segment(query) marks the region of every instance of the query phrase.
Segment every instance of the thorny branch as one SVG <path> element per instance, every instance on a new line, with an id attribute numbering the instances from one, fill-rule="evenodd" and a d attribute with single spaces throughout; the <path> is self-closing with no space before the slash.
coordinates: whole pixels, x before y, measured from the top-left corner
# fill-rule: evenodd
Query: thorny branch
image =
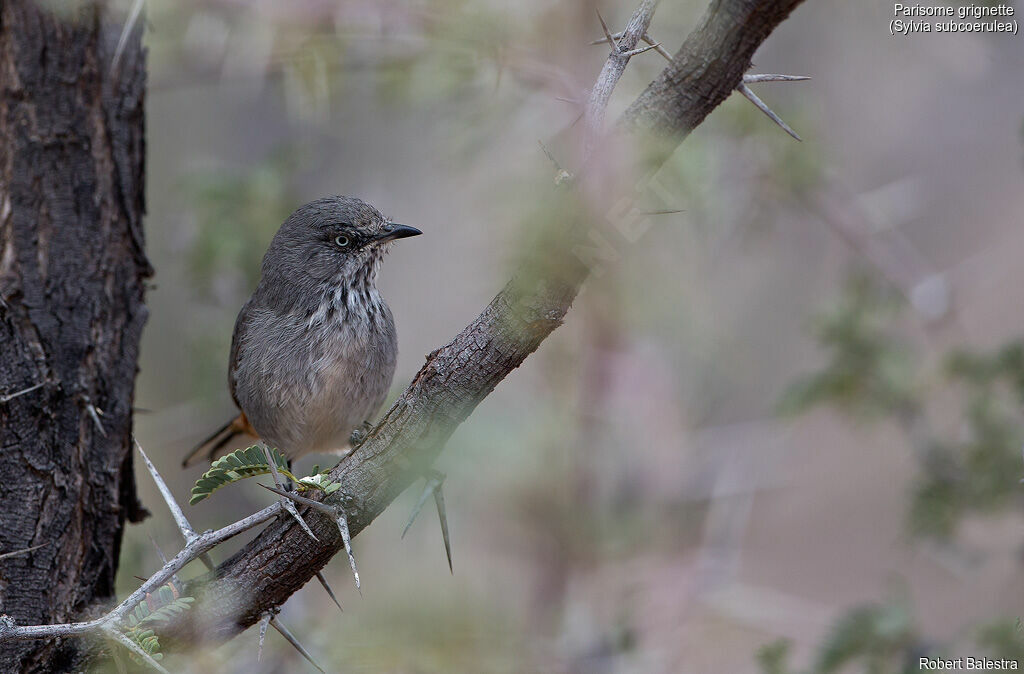
<path id="1" fill-rule="evenodd" d="M 341 537 L 354 537 L 429 468 L 453 432 L 504 377 L 521 364 L 561 322 L 589 272 L 573 245 L 584 240 L 589 216 L 576 211 L 564 222 L 551 222 L 562 232 L 559 244 L 537 254 L 541 259 L 520 269 L 477 318 L 446 345 L 432 352 L 409 386 L 360 445 L 331 471 L 330 477 L 342 484 L 327 510 L 348 515 L 344 530 L 323 508 L 303 507 L 319 543 L 314 543 L 292 517 L 278 517 L 285 512 L 280 501 L 244 519 L 215 531 L 196 535 L 150 462 L 145 459 L 188 544 L 110 613 L 91 621 L 51 626 L 17 626 L 0 617 L 0 640 L 70 636 L 114 630 L 130 609 L 185 566 L 225 540 L 270 520 L 277 519 L 243 549 L 205 576 L 190 581 L 184 591 L 197 599 L 194 608 L 169 625 L 167 631 L 179 644 L 226 640 L 252 625 L 260 623 L 260 644 L 277 608 L 310 579 L 345 545 Z M 645 150 L 641 169 L 650 176 L 689 133 L 734 90 L 741 86 L 755 50 L 802 0 L 712 0 L 704 16 L 663 71 L 629 107 L 612 132 L 630 137 Z M 658 0 L 643 0 L 624 31 L 613 35 L 604 27 L 612 50 L 591 93 L 587 109 L 586 157 L 601 139 L 604 111 L 615 85 L 639 41 L 654 42 L 646 34 Z"/>
<path id="2" fill-rule="evenodd" d="M 624 71 L 637 45 L 646 34 L 659 0 L 644 0 L 631 17 L 627 26 L 617 39 L 610 33 L 603 19 L 598 15 L 605 32 L 606 38 L 612 49 L 591 92 L 585 113 L 586 144 L 584 150 L 584 162 L 588 159 L 599 140 L 604 120 L 605 112 L 613 91 Z"/>
<path id="3" fill-rule="evenodd" d="M 11 639 L 30 639 L 56 637 L 78 636 L 93 632 L 99 632 L 115 628 L 137 604 L 144 600 L 145 596 L 163 585 L 190 562 L 200 558 L 210 550 L 229 539 L 278 516 L 282 509 L 279 502 L 227 526 L 196 535 L 181 551 L 110 612 L 94 620 L 56 625 L 26 626 L 16 626 L 0 617 L 0 641 Z"/>

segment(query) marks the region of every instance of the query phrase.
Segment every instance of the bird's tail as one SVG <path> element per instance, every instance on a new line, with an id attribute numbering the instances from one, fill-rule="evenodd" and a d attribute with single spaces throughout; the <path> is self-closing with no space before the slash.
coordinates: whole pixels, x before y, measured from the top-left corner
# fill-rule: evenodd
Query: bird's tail
<path id="1" fill-rule="evenodd" d="M 188 467 L 204 460 L 212 461 L 231 450 L 226 446 L 238 436 L 250 436 L 258 439 L 258 435 L 252 427 L 244 413 L 240 413 L 239 415 L 225 424 L 191 450 L 182 463 L 182 467 Z"/>

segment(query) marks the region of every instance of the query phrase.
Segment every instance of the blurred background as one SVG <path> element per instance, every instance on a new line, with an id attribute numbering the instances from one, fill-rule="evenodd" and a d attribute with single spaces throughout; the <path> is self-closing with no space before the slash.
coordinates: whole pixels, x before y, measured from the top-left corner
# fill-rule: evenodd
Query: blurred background
<path id="1" fill-rule="evenodd" d="M 752 86 L 804 139 L 799 144 L 736 94 L 686 140 L 658 176 L 667 213 L 586 286 L 562 327 L 491 395 L 455 434 L 436 467 L 444 472 L 456 572 L 449 575 L 436 517 L 429 507 L 400 541 L 417 485 L 354 541 L 364 592 L 358 596 L 342 557 L 325 569 L 346 611 L 342 614 L 315 582 L 291 598 L 280 617 L 329 672 L 916 672 L 917 655 L 1024 657 L 1024 525 L 1021 447 L 1024 436 L 1024 226 L 1024 41 L 1012 35 L 888 35 L 892 3 L 821 0 L 800 6 L 756 54 L 754 71 L 809 75 L 811 82 Z M 358 195 L 426 234 L 394 248 L 379 283 L 397 319 L 401 354 L 392 397 L 398 395 L 430 351 L 448 341 L 494 297 L 524 253 L 532 208 L 552 187 L 552 166 L 539 147 L 574 123 L 608 51 L 595 8 L 616 31 L 626 23 L 634 3 L 569 2 L 151 0 L 145 5 L 149 54 L 147 245 L 156 271 L 138 381 L 137 435 L 183 502 L 201 470 L 180 471 L 180 456 L 234 413 L 225 380 L 234 317 L 258 280 L 260 258 L 278 225 L 297 205 L 327 194 Z M 143 499 L 156 516 L 128 530 L 119 577 L 122 595 L 161 565 L 152 540 L 170 556 L 182 544 L 145 471 L 137 474 Z M 255 629 L 226 645 L 173 665 L 199 672 L 313 671 L 275 632 L 269 632 L 261 664 L 255 663 Z M 187 510 L 200 530 L 222 525 L 268 503 L 264 491 L 244 481 Z M 663 0 L 649 32 L 674 53 L 704 10 L 705 0 Z M 652 50 L 632 60 L 607 113 L 611 121 L 665 65 Z M 223 560 L 240 542 L 214 552 Z"/>

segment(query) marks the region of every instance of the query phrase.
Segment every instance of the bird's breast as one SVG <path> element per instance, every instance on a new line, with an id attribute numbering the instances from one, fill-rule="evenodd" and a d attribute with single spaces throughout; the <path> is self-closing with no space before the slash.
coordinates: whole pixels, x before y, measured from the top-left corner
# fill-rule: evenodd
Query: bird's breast
<path id="1" fill-rule="evenodd" d="M 305 310 L 285 313 L 265 311 L 255 316 L 243 342 L 236 375 L 236 393 L 243 410 L 263 437 L 293 458 L 309 452 L 337 449 L 345 445 L 352 430 L 375 415 L 390 388 L 397 358 L 397 344 L 392 313 L 374 288 L 332 288 L 319 303 Z"/>

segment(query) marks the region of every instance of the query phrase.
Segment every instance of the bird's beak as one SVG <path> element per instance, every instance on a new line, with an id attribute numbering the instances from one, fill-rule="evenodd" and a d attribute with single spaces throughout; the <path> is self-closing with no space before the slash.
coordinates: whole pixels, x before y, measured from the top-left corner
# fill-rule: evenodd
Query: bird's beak
<path id="1" fill-rule="evenodd" d="M 420 235 L 422 231 L 414 227 L 401 224 L 389 223 L 374 237 L 374 241 L 383 242 Z"/>

